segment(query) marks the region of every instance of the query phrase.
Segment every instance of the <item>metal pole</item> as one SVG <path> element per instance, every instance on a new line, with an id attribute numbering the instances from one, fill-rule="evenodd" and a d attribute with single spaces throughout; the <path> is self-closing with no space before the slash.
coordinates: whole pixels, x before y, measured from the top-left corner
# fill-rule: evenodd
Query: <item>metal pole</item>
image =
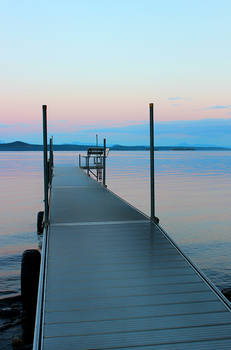
<path id="1" fill-rule="evenodd" d="M 45 105 L 42 106 L 43 116 L 43 150 L 44 170 L 44 194 L 45 214 L 45 228 L 47 228 L 48 222 L 48 167 L 47 148 L 47 106 Z"/>
<path id="2" fill-rule="evenodd" d="M 106 138 L 104 138 L 104 148 L 103 163 L 103 185 L 106 186 Z"/>
<path id="3" fill-rule="evenodd" d="M 96 177 L 98 183 L 99 180 L 99 170 L 97 167 L 96 172 Z M 96 159 L 96 165 L 98 168 L 98 156 Z"/>
<path id="4" fill-rule="evenodd" d="M 150 188 L 151 214 L 151 219 L 154 220 L 155 220 L 155 191 L 154 172 L 154 129 L 153 110 L 153 103 L 150 103 L 149 105 L 150 117 Z"/>
<path id="5" fill-rule="evenodd" d="M 52 143 L 52 138 L 50 138 L 49 147 L 49 184 L 51 185 L 52 180 L 53 166 L 53 158 Z"/>
<path id="6" fill-rule="evenodd" d="M 96 176 L 98 182 L 99 179 L 99 174 L 98 167 L 96 170 L 97 175 Z M 96 134 L 96 147 L 98 147 L 98 134 Z M 93 158 L 95 159 L 95 163 L 97 167 L 98 162 L 98 157 Z"/>
<path id="7" fill-rule="evenodd" d="M 50 156 L 51 168 L 53 168 L 54 164 L 53 148 L 53 137 L 51 137 L 50 140 Z"/>
<path id="8" fill-rule="evenodd" d="M 89 154 L 87 157 L 87 173 L 89 177 L 89 169 L 90 171 L 89 166 Z"/>

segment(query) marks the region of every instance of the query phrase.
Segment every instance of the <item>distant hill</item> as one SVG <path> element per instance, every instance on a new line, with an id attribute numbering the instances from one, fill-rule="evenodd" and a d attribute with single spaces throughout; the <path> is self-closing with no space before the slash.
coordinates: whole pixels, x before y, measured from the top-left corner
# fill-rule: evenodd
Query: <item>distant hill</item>
<path id="1" fill-rule="evenodd" d="M 39 151 L 43 149 L 44 148 L 40 145 L 36 145 L 30 144 L 24 142 L 18 141 L 14 141 L 16 142 L 8 143 L 1 143 L 0 146 L 0 151 Z"/>
<path id="2" fill-rule="evenodd" d="M 4 143 L 0 144 L 0 151 L 42 151 L 43 149 L 43 145 L 41 145 L 31 144 L 19 141 L 14 141 L 16 142 L 8 143 Z M 64 151 L 83 150 L 88 150 L 86 149 L 91 146 L 86 145 L 76 145 L 64 144 L 62 145 L 54 145 L 53 148 L 56 151 Z"/>
<path id="3" fill-rule="evenodd" d="M 31 144 L 19 141 L 8 143 L 0 143 L 0 151 L 43 151 L 43 146 L 41 145 Z M 170 150 L 174 151 L 179 150 L 179 151 L 200 150 L 231 150 L 231 148 L 213 147 L 206 146 L 206 147 L 179 146 L 157 146 L 154 150 L 161 151 Z M 92 145 L 84 145 L 64 144 L 59 145 L 54 145 L 53 147 L 54 151 L 83 151 L 88 149 L 88 147 L 92 147 Z M 125 146 L 116 144 L 110 147 L 110 151 L 149 151 L 149 146 Z"/>

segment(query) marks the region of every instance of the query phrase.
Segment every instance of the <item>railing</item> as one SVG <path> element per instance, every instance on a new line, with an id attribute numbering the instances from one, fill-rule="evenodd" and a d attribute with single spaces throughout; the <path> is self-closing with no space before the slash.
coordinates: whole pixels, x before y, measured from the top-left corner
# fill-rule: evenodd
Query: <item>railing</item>
<path id="1" fill-rule="evenodd" d="M 86 170 L 88 175 L 90 176 L 91 175 L 95 177 L 97 181 L 102 181 L 103 185 L 106 186 L 106 159 L 109 152 L 109 147 L 107 150 L 106 145 L 106 139 L 104 139 L 104 146 L 102 147 L 92 147 L 88 148 L 88 152 L 87 155 L 83 155 L 79 154 L 79 167 Z"/>
<path id="2" fill-rule="evenodd" d="M 79 167 L 87 169 L 88 168 L 94 169 L 94 168 L 98 169 L 103 168 L 103 157 L 101 156 L 94 156 L 86 155 L 88 156 L 80 155 L 79 153 Z"/>
<path id="3" fill-rule="evenodd" d="M 90 175 L 90 174 L 94 176 L 98 182 L 103 180 L 103 174 L 105 171 L 105 165 L 104 156 L 100 156 L 86 155 L 88 156 L 80 155 L 79 153 L 79 167 L 83 169 L 87 170 L 87 174 Z M 95 169 L 95 173 L 94 171 Z"/>

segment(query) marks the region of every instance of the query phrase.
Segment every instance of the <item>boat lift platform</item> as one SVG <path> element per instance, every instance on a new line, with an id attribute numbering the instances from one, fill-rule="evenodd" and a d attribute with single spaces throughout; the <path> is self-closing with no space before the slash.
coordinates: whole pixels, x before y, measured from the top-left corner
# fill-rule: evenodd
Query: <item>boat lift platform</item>
<path id="1" fill-rule="evenodd" d="M 73 166 L 56 166 L 51 187 L 49 223 L 48 231 L 44 236 L 34 342 L 33 350 L 91 350 L 95 349 L 152 350 L 179 350 L 198 349 L 218 350 L 231 349 L 231 321 L 230 304 L 224 297 L 191 262 L 160 226 L 105 187 L 86 175 L 83 170 Z"/>
<path id="2" fill-rule="evenodd" d="M 79 154 L 79 168 L 86 170 L 88 175 L 92 175 L 98 181 L 102 181 L 104 186 L 105 185 L 106 165 L 106 159 L 108 155 L 109 151 L 109 148 L 106 148 L 106 139 L 104 139 L 104 146 L 102 147 L 97 146 L 95 147 L 89 147 L 87 151 L 87 155 L 83 155 Z"/>

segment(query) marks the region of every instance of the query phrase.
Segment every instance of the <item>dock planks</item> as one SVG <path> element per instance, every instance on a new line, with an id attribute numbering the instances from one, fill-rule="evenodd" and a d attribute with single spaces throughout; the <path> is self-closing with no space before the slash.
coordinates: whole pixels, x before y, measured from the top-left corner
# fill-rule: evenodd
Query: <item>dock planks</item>
<path id="1" fill-rule="evenodd" d="M 44 315 L 42 327 L 43 338 L 41 348 L 47 350 L 82 349 L 122 349 L 126 350 L 173 349 L 231 349 L 231 314 L 228 307 L 202 278 L 162 231 L 145 216 L 89 177 L 77 167 L 55 167 L 51 195 L 47 258 L 46 280 L 44 294 Z"/>

